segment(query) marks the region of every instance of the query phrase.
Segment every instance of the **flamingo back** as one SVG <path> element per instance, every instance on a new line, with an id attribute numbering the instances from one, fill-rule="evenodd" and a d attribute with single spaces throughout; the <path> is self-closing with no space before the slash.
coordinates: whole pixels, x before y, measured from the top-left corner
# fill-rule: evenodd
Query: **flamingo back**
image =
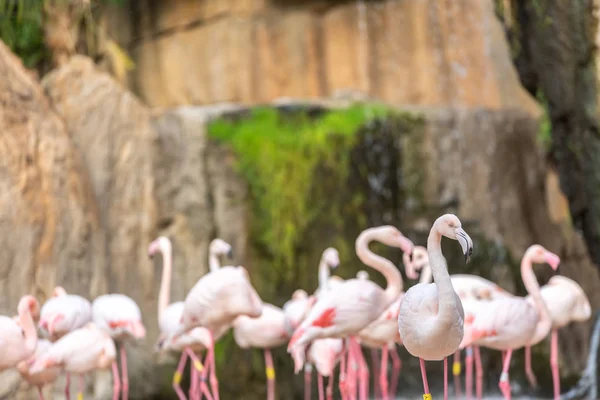
<path id="1" fill-rule="evenodd" d="M 120 294 L 109 294 L 97 297 L 92 304 L 93 321 L 99 328 L 108 332 L 111 337 L 116 338 L 125 337 L 142 339 L 145 335 L 145 330 L 142 323 L 142 318 L 140 310 L 134 300 L 127 296 Z"/>
<path id="2" fill-rule="evenodd" d="M 567 325 L 572 321 L 580 322 L 588 320 L 591 316 L 591 307 L 587 297 L 581 286 L 571 279 L 560 275 L 555 275 L 549 280 L 548 284 L 541 287 L 541 294 L 549 310 L 553 323 L 553 328 L 560 328 Z"/>
<path id="3" fill-rule="evenodd" d="M 379 348 L 390 342 L 396 342 L 398 338 L 398 323 L 397 321 L 402 299 L 402 295 L 397 298 L 376 320 L 372 322 L 365 328 L 360 331 L 359 338 L 362 345 L 373 348 Z"/>
<path id="4" fill-rule="evenodd" d="M 242 267 L 227 266 L 207 274 L 200 279 L 190 291 L 186 298 L 182 317 L 183 329 L 187 330 L 197 326 L 203 326 L 211 330 L 215 330 L 225 325 L 230 325 L 238 315 L 247 315 L 254 318 L 261 316 L 262 310 L 262 301 L 247 278 L 247 271 Z"/>
<path id="5" fill-rule="evenodd" d="M 0 348 L 2 355 L 0 358 L 0 370 L 14 367 L 19 362 L 31 356 L 35 350 L 29 351 L 26 349 L 23 331 L 17 322 L 13 318 L 5 316 L 0 316 Z"/>
<path id="6" fill-rule="evenodd" d="M 289 334 L 286 328 L 286 318 L 282 309 L 271 304 L 265 303 L 263 305 L 261 317 L 251 318 L 244 315 L 237 317 L 233 324 L 234 332 L 234 337 L 238 345 L 243 348 L 255 347 L 256 348 L 270 348 L 282 345 L 289 339 Z"/>
<path id="7" fill-rule="evenodd" d="M 57 379 L 61 372 L 59 367 L 52 367 L 35 374 L 29 374 L 29 367 L 39 358 L 49 350 L 52 344 L 49 340 L 43 339 L 38 339 L 38 340 L 35 352 L 32 356 L 18 364 L 18 370 L 23 380 L 27 381 L 31 386 L 40 386 L 52 383 Z"/>
<path id="8" fill-rule="evenodd" d="M 50 298 L 43 306 L 40 313 L 40 318 L 39 325 L 47 331 L 50 327 L 52 330 L 51 335 L 55 338 L 60 337 L 69 332 L 82 327 L 92 321 L 92 308 L 90 302 L 81 296 L 68 294 Z"/>

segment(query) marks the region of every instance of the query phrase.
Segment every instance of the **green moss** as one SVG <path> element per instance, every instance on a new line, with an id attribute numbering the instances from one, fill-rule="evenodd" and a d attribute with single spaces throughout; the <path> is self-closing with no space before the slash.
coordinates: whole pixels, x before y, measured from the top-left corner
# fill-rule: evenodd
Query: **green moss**
<path id="1" fill-rule="evenodd" d="M 319 215 L 324 205 L 312 201 L 313 178 L 318 168 L 333 172 L 337 181 L 343 182 L 347 179 L 349 150 L 354 145 L 355 135 L 359 128 L 371 120 L 387 116 L 389 112 L 385 107 L 356 105 L 345 109 L 324 111 L 314 118 L 306 112 L 285 113 L 269 107 L 254 108 L 245 118 L 216 120 L 209 124 L 208 130 L 210 137 L 229 144 L 238 156 L 238 169 L 250 185 L 254 207 L 251 227 L 254 238 L 258 238 L 258 245 L 272 262 L 272 276 L 285 281 L 292 280 L 298 245 L 310 226 Z M 360 199 L 354 198 L 355 203 L 360 203 Z"/>
<path id="2" fill-rule="evenodd" d="M 541 104 L 543 108 L 543 114 L 540 123 L 537 137 L 539 142 L 543 145 L 546 150 L 549 151 L 552 143 L 552 135 L 551 137 L 552 130 L 551 121 L 549 115 L 549 109 L 548 102 L 543 92 L 539 90 L 536 97 Z"/>

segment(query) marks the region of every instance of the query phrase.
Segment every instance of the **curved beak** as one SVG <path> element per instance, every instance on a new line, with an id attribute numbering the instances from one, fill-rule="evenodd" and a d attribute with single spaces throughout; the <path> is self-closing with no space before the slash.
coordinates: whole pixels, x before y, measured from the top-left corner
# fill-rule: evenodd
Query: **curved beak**
<path id="1" fill-rule="evenodd" d="M 227 257 L 230 259 L 233 259 L 233 251 L 231 248 L 227 253 Z"/>
<path id="2" fill-rule="evenodd" d="M 413 242 L 409 239 L 403 236 L 400 239 L 399 246 L 401 250 L 405 253 L 409 253 L 412 260 L 412 251 L 414 247 L 414 246 Z"/>
<path id="3" fill-rule="evenodd" d="M 548 264 L 552 267 L 552 269 L 556 271 L 560 263 L 560 259 L 559 256 L 551 252 L 547 251 L 545 255 L 545 259 Z"/>
<path id="4" fill-rule="evenodd" d="M 473 251 L 473 243 L 469 235 L 461 228 L 457 228 L 455 231 L 456 237 L 461 246 L 463 253 L 465 257 L 465 263 L 468 263 Z"/>

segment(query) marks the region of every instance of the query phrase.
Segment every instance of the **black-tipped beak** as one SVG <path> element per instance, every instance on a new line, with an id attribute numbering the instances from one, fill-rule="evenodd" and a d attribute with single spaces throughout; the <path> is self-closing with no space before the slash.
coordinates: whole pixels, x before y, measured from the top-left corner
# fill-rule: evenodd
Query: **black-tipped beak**
<path id="1" fill-rule="evenodd" d="M 231 248 L 227 253 L 227 257 L 230 259 L 233 259 L 233 252 Z"/>
<path id="2" fill-rule="evenodd" d="M 456 237 L 463 251 L 465 258 L 465 263 L 468 263 L 472 254 L 473 250 L 473 244 L 471 239 L 467 233 L 461 228 L 457 228 L 456 233 Z"/>

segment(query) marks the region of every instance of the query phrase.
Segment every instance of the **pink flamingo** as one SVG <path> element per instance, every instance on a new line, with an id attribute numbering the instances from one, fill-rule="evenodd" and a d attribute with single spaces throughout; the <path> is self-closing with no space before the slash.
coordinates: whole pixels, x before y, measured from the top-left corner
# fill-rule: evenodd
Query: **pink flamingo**
<path id="1" fill-rule="evenodd" d="M 129 384 L 127 369 L 127 357 L 125 347 L 125 342 L 132 340 L 142 340 L 146 335 L 146 331 L 142 321 L 141 313 L 139 308 L 135 301 L 129 297 L 121 294 L 109 294 L 97 297 L 92 304 L 93 321 L 99 328 L 105 330 L 114 340 L 122 343 L 120 347 L 120 353 L 122 374 L 121 383 L 123 399 L 127 400 L 128 396 Z"/>
<path id="2" fill-rule="evenodd" d="M 461 347 L 472 345 L 478 345 L 506 352 L 503 358 L 503 369 L 498 386 L 506 399 L 511 399 L 511 391 L 508 372 L 513 350 L 526 346 L 535 335 L 547 335 L 550 330 L 552 322 L 546 305 L 540 293 L 540 288 L 532 268 L 532 262 L 539 263 L 547 262 L 555 271 L 558 267 L 561 258 L 539 245 L 532 245 L 527 249 L 521 263 L 521 273 L 524 284 L 533 301 L 520 297 L 507 297 L 488 302 L 485 306 L 474 310 L 472 317 L 465 320 L 465 335 Z"/>
<path id="3" fill-rule="evenodd" d="M 81 328 L 73 331 L 63 336 L 51 345 L 49 349 L 37 358 L 29 370 L 29 374 L 34 375 L 59 367 L 70 373 L 79 374 L 79 391 L 78 398 L 83 399 L 84 381 L 83 375 L 91 372 L 96 369 L 104 369 L 112 367 L 113 377 L 113 400 L 118 400 L 120 391 L 119 375 L 116 365 L 116 351 L 114 343 L 110 336 L 92 322 Z"/>
<path id="4" fill-rule="evenodd" d="M 360 331 L 358 337 L 361 344 L 374 350 L 380 348 L 382 353 L 381 364 L 379 371 L 379 386 L 383 400 L 387 400 L 389 397 L 387 373 L 388 363 L 388 354 L 391 356 L 393 364 L 393 379 L 391 387 L 391 392 L 394 396 L 396 388 L 398 375 L 401 367 L 401 362 L 395 348 L 396 343 L 402 344 L 398 334 L 397 323 L 398 314 L 401 301 L 403 294 L 403 282 L 401 277 L 401 292 L 397 299 L 374 321 Z M 412 263 L 405 263 L 405 271 L 409 279 L 416 279 L 418 276 L 416 272 L 412 267 Z M 368 279 L 368 272 L 360 270 L 357 275 L 357 279 Z M 409 253 L 404 253 L 405 257 Z M 377 360 L 376 353 L 374 359 Z"/>
<path id="5" fill-rule="evenodd" d="M 39 304 L 35 298 L 29 294 L 21 298 L 18 305 L 18 317 L 14 318 L 6 316 L 0 316 L 0 353 L 3 355 L 0 358 L 0 371 L 17 366 L 18 363 L 30 357 L 34 354 L 37 343 L 37 332 L 33 317 L 39 309 Z"/>
<path id="6" fill-rule="evenodd" d="M 504 297 L 514 296 L 493 282 L 475 275 L 463 274 L 455 274 L 450 276 L 452 284 L 462 303 L 465 314 L 468 318 L 470 314 L 480 306 L 480 302 L 484 302 Z M 415 246 L 409 260 L 404 261 L 412 264 L 412 268 L 416 271 L 421 271 L 420 283 L 430 283 L 432 280 L 432 274 L 426 247 L 421 246 Z M 473 348 L 470 346 L 466 348 L 467 355 L 466 360 L 466 395 L 467 399 L 471 399 L 472 388 L 473 356 Z M 461 371 L 460 354 L 460 350 L 457 350 L 454 355 L 453 371 L 455 386 L 456 396 L 460 398 L 460 375 Z M 480 399 L 482 394 L 483 375 L 483 371 L 480 357 L 479 346 L 475 346 L 477 381 L 477 395 Z"/>
<path id="7" fill-rule="evenodd" d="M 57 286 L 54 290 L 51 298 L 46 301 L 42 307 L 40 315 L 39 326 L 42 331 L 46 334 L 50 341 L 54 342 L 66 334 L 82 327 L 92 321 L 91 303 L 86 299 L 78 295 L 68 294 L 63 287 Z M 70 374 L 66 373 L 66 378 L 65 395 L 66 399 L 70 399 Z"/>
<path id="8" fill-rule="evenodd" d="M 323 376 L 328 377 L 327 398 L 331 398 L 333 391 L 333 370 L 340 357 L 343 346 L 342 339 L 315 339 L 310 345 L 307 356 L 307 361 L 304 366 L 305 376 L 305 400 L 310 399 L 311 391 L 311 384 L 312 364 L 316 363 L 318 379 L 319 399 L 323 400 L 324 396 L 323 389 Z M 339 254 L 337 250 L 333 248 L 327 248 L 322 254 L 318 269 L 319 286 L 311 298 L 314 300 L 307 305 L 311 307 L 320 295 L 330 290 L 344 280 L 335 276 L 331 277 L 331 269 L 337 268 L 339 264 Z M 293 353 L 294 362 L 300 366 L 304 361 L 304 353 L 300 351 Z M 293 327 L 293 331 L 297 328 L 298 324 Z"/>
<path id="9" fill-rule="evenodd" d="M 173 377 L 173 387 L 178 396 L 182 400 L 186 399 L 180 385 L 188 355 L 193 360 L 191 393 L 191 397 L 195 396 L 196 374 L 203 371 L 204 367 L 196 355 L 212 346 L 213 342 L 208 330 L 198 327 L 172 340 L 167 340 L 176 330 L 180 323 L 185 303 L 181 301 L 170 304 L 170 289 L 172 269 L 172 243 L 166 236 L 161 236 L 149 244 L 148 253 L 152 257 L 160 251 L 163 261 L 163 268 L 158 303 L 158 320 L 161 333 L 157 345 L 157 350 L 161 352 L 169 350 L 181 352 L 180 358 L 177 369 Z M 200 382 L 200 391 L 210 399 L 212 399 L 205 382 Z M 209 253 L 209 262 L 215 263 L 212 259 L 212 254 Z"/>
<path id="10" fill-rule="evenodd" d="M 51 341 L 44 339 L 38 339 L 36 349 L 33 355 L 27 359 L 20 362 L 17 367 L 22 379 L 32 386 L 37 388 L 40 400 L 44 400 L 43 391 L 43 387 L 54 382 L 58 377 L 60 373 L 60 368 L 56 367 L 46 369 L 46 370 L 36 374 L 31 374 L 29 371 L 29 367 L 51 347 Z"/>
<path id="11" fill-rule="evenodd" d="M 454 214 L 445 214 L 438 218 L 431 228 L 427 243 L 427 249 L 434 279 L 434 283 L 430 284 L 420 283 L 412 287 L 404 294 L 400 307 L 398 322 L 399 333 L 405 347 L 410 354 L 420 359 L 420 363 L 425 394 L 423 398 L 431 398 L 425 370 L 425 360 L 444 360 L 444 399 L 448 397 L 447 378 L 447 357 L 457 351 L 463 336 L 463 327 L 464 313 L 460 299 L 454 290 L 447 268 L 447 264 L 441 249 L 441 240 L 442 236 L 458 241 L 461 246 L 467 263 L 472 252 L 472 240 L 462 228 L 460 220 Z"/>
<path id="12" fill-rule="evenodd" d="M 241 315 L 234 320 L 233 325 L 234 338 L 237 344 L 242 348 L 246 349 L 251 347 L 264 349 L 264 354 L 266 367 L 267 391 L 267 400 L 275 400 L 275 373 L 272 356 L 270 349 L 282 345 L 287 342 L 290 336 L 289 330 L 287 329 L 288 323 L 282 309 L 271 304 L 264 303 L 261 316 L 257 318 L 251 318 L 245 315 Z"/>
<path id="13" fill-rule="evenodd" d="M 184 302 L 184 308 L 180 324 L 170 336 L 168 340 L 176 340 L 178 336 L 198 326 L 207 328 L 210 333 L 212 341 L 205 362 L 209 367 L 211 371 L 210 381 L 214 398 L 219 400 L 218 385 L 214 363 L 214 334 L 228 329 L 236 318 L 241 315 L 246 315 L 252 318 L 260 317 L 262 313 L 262 301 L 251 284 L 247 270 L 241 266 L 224 266 L 203 276 L 189 292 Z M 205 380 L 207 371 L 204 369 L 201 380 Z"/>
<path id="14" fill-rule="evenodd" d="M 91 303 L 86 299 L 78 295 L 68 294 L 62 287 L 58 286 L 54 289 L 53 296 L 43 304 L 40 315 L 39 327 L 48 334 L 51 341 L 55 341 L 64 335 L 74 330 L 84 326 L 92 320 L 92 316 Z"/>
<path id="15" fill-rule="evenodd" d="M 556 275 L 549 280 L 548 284 L 543 286 L 540 291 L 543 299 L 548 309 L 552 324 L 550 361 L 553 378 L 554 390 L 554 400 L 560 399 L 560 386 L 558 356 L 558 330 L 573 321 L 580 322 L 588 320 L 591 316 L 591 307 L 588 299 L 582 288 L 573 280 L 564 276 Z M 535 377 L 531 368 L 531 357 L 530 346 L 536 345 L 545 338 L 543 327 L 539 329 L 536 329 L 536 333 L 525 348 L 526 350 L 526 373 L 532 386 L 536 386 L 537 384 Z M 526 298 L 532 305 L 535 304 L 534 297 L 530 295 Z"/>
<path id="16" fill-rule="evenodd" d="M 297 351 L 311 341 L 318 338 L 342 338 L 349 337 L 349 354 L 352 359 L 358 360 L 360 383 L 360 397 L 366 400 L 368 393 L 368 373 L 362 353 L 356 339 L 356 335 L 365 327 L 379 316 L 398 296 L 401 290 L 401 280 L 400 273 L 390 261 L 371 252 L 368 247 L 369 242 L 376 240 L 386 245 L 400 248 L 405 252 L 410 252 L 413 246 L 412 242 L 401 234 L 399 230 L 392 226 L 382 226 L 368 229 L 360 234 L 355 243 L 356 253 L 363 263 L 377 270 L 383 274 L 387 282 L 387 288 L 384 290 L 370 280 L 350 279 L 340 283 L 332 290 L 321 295 L 312 308 L 308 316 L 295 331 L 288 345 L 288 352 Z M 340 375 L 340 388 L 345 394 L 345 385 L 343 373 Z M 354 395 L 355 391 L 350 388 L 350 392 Z M 298 364 L 295 371 L 298 372 Z"/>
<path id="17" fill-rule="evenodd" d="M 308 296 L 307 292 L 301 289 L 298 289 L 292 294 L 291 299 L 286 302 L 283 306 L 283 311 L 290 326 L 289 327 L 292 333 L 306 317 L 312 306 L 316 300 L 316 297 L 312 296 Z"/>

